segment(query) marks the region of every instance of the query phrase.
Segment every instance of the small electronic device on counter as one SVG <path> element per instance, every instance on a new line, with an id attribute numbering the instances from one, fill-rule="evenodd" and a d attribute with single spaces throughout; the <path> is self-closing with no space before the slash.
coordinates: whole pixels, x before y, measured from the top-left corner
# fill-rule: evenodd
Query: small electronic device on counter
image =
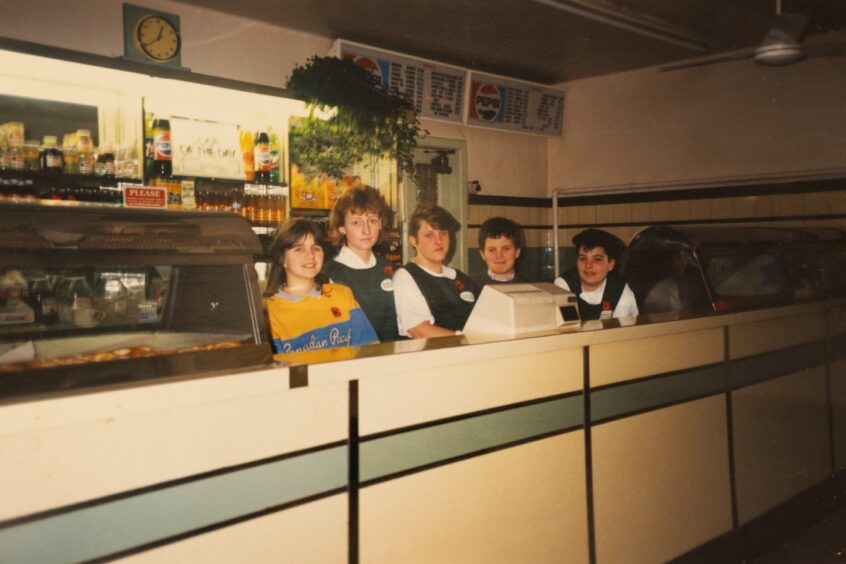
<path id="1" fill-rule="evenodd" d="M 550 283 L 534 283 L 532 284 L 497 284 L 485 286 L 463 330 L 467 334 L 514 335 L 523 333 L 550 330 L 569 324 L 578 324 L 580 320 L 575 295 Z"/>

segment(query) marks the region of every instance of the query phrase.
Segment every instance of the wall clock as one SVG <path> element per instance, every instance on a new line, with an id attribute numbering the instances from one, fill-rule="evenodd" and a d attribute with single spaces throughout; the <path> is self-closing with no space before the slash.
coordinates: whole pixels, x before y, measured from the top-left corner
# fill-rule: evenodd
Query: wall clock
<path id="1" fill-rule="evenodd" d="M 126 58 L 134 61 L 164 66 L 181 67 L 181 39 L 179 23 L 179 16 L 128 4 L 124 4 L 124 49 Z"/>

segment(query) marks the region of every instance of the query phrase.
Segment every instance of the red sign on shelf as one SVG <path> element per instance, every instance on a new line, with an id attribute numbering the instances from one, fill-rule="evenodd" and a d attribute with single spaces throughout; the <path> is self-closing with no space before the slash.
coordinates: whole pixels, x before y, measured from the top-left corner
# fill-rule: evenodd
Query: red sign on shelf
<path id="1" fill-rule="evenodd" d="M 167 206 L 167 192 L 166 188 L 141 185 L 122 185 L 124 207 L 145 208 L 158 208 L 165 209 Z"/>

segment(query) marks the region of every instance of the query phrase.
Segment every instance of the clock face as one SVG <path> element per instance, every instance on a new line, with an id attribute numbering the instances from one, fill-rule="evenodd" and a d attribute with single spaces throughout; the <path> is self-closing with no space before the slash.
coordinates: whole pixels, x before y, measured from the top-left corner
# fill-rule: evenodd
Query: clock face
<path id="1" fill-rule="evenodd" d="M 180 47 L 180 37 L 173 24 L 163 17 L 156 15 L 149 15 L 139 20 L 135 28 L 134 41 L 140 52 L 153 61 L 163 62 L 171 60 L 178 54 Z"/>

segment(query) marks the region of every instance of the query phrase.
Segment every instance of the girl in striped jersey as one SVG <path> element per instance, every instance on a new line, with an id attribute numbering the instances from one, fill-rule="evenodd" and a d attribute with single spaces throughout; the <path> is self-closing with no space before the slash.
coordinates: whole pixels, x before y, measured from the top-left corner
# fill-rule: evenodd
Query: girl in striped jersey
<path id="1" fill-rule="evenodd" d="M 293 219 L 279 227 L 271 243 L 270 252 L 273 261 L 269 272 L 265 306 L 269 320 L 274 352 L 280 354 L 348 346 L 355 346 L 378 342 L 376 333 L 348 287 L 338 284 L 327 283 L 325 275 L 321 273 L 324 261 L 323 238 L 317 225 L 303 219 Z"/>

